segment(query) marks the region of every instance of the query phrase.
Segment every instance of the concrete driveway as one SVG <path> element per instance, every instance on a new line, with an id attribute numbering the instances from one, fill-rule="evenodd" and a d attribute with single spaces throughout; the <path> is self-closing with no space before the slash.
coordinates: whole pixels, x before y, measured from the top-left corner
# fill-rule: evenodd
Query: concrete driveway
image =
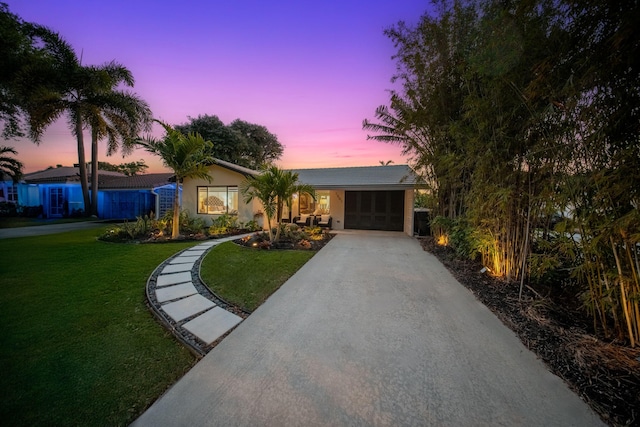
<path id="1" fill-rule="evenodd" d="M 355 425 L 406 426 L 434 425 L 439 426 L 579 426 L 602 425 L 598 417 L 557 377 L 551 374 L 497 318 L 456 281 L 436 258 L 422 250 L 416 240 L 399 233 L 345 233 L 337 236 L 278 291 L 190 371 L 133 424 L 137 426 L 332 426 Z"/>

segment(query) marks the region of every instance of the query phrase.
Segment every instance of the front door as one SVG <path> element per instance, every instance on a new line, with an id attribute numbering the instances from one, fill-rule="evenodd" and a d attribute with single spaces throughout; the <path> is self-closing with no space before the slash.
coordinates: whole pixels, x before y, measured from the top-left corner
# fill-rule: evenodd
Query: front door
<path id="1" fill-rule="evenodd" d="M 64 206 L 63 189 L 60 187 L 51 187 L 49 190 L 49 217 L 62 217 L 64 212 Z"/>

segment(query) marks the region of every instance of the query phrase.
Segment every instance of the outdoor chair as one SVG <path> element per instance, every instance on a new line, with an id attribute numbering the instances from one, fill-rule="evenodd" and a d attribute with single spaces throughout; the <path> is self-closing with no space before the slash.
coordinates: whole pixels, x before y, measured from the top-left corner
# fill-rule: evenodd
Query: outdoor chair
<path id="1" fill-rule="evenodd" d="M 314 216 L 310 215 L 303 214 L 303 215 L 296 217 L 293 219 L 293 223 L 301 227 L 310 226 L 311 226 L 314 221 Z"/>
<path id="2" fill-rule="evenodd" d="M 332 221 L 332 217 L 329 215 L 321 215 L 315 217 L 316 221 L 316 225 L 322 228 L 326 228 L 331 229 Z"/>

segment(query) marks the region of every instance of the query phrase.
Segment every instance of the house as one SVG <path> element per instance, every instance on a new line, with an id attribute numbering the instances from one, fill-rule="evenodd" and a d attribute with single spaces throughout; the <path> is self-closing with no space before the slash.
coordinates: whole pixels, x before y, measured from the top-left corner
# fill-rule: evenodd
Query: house
<path id="1" fill-rule="evenodd" d="M 175 184 L 172 180 L 173 174 L 169 173 L 136 175 L 130 177 L 118 172 L 100 170 L 98 192 L 98 217 L 105 219 L 131 219 L 154 212 L 157 217 L 162 216 L 166 210 L 172 208 Z M 71 216 L 80 213 L 83 207 L 83 200 L 78 167 L 57 167 L 24 175 L 22 182 L 17 185 L 17 199 L 21 206 L 38 208 L 41 215 L 47 218 L 57 218 Z"/>
<path id="2" fill-rule="evenodd" d="M 332 229 L 351 229 L 401 231 L 413 236 L 413 223 L 414 191 L 418 177 L 408 165 L 389 165 L 380 166 L 306 169 L 295 170 L 301 183 L 308 184 L 316 188 L 316 201 L 305 195 L 294 197 L 291 215 L 296 216 L 302 214 L 329 214 L 332 218 Z"/>
<path id="3" fill-rule="evenodd" d="M 306 196 L 295 196 L 292 205 L 292 212 L 283 212 L 283 218 L 290 220 L 302 214 L 331 215 L 333 229 L 356 229 L 402 231 L 413 236 L 413 214 L 414 194 L 417 178 L 412 169 L 406 165 L 389 165 L 383 166 L 307 169 L 292 170 L 298 174 L 300 182 L 313 186 L 316 190 L 316 200 Z M 211 183 L 201 179 L 185 179 L 183 185 L 183 203 L 182 208 L 188 210 L 190 214 L 211 221 L 222 214 L 236 214 L 240 223 L 263 217 L 260 201 L 254 200 L 249 204 L 243 203 L 239 188 L 240 184 L 249 176 L 255 176 L 260 172 L 245 168 L 217 159 L 215 164 L 210 167 L 210 175 L 214 178 Z"/>
<path id="4" fill-rule="evenodd" d="M 247 177 L 256 176 L 260 172 L 215 158 L 215 163 L 209 167 L 209 174 L 214 179 L 210 182 L 205 179 L 196 179 L 190 178 L 184 179 L 182 186 L 182 209 L 188 211 L 190 215 L 202 218 L 209 222 L 223 214 L 237 215 L 238 221 L 245 223 L 255 219 L 262 226 L 263 220 L 262 206 L 259 201 L 255 200 L 248 204 L 243 201 L 239 189 L 240 185 Z"/>
<path id="5" fill-rule="evenodd" d="M 37 207 L 42 206 L 42 215 L 47 218 L 58 218 L 75 215 L 83 210 L 83 199 L 79 176 L 79 168 L 61 166 L 23 175 L 23 180 L 18 186 L 18 204 L 27 207 Z M 109 179 L 116 177 L 125 177 L 123 173 L 108 171 L 101 171 L 99 177 L 99 187 Z"/>
<path id="6" fill-rule="evenodd" d="M 99 217 L 107 219 L 133 219 L 139 216 L 149 215 L 153 212 L 155 218 L 161 218 L 169 210 L 173 208 L 174 197 L 176 188 L 174 174 L 170 173 L 154 173 L 112 178 L 99 185 L 98 200 Z"/>

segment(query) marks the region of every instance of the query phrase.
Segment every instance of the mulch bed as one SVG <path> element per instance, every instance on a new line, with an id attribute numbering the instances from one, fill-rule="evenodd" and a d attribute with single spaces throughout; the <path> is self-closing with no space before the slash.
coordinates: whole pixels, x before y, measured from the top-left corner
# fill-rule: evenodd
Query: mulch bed
<path id="1" fill-rule="evenodd" d="M 548 290 L 525 286 L 521 301 L 518 300 L 519 283 L 510 283 L 480 272 L 482 266 L 475 262 L 458 259 L 450 248 L 437 245 L 432 238 L 420 238 L 423 249 L 435 255 L 448 269 L 460 283 L 466 287 L 508 327 L 514 331 L 524 345 L 538 356 L 548 367 L 550 371 L 561 378 L 610 426 L 640 425 L 640 348 L 633 349 L 620 343 L 608 341 L 590 331 L 590 322 L 582 311 L 563 302 L 559 303 L 546 296 Z"/>

